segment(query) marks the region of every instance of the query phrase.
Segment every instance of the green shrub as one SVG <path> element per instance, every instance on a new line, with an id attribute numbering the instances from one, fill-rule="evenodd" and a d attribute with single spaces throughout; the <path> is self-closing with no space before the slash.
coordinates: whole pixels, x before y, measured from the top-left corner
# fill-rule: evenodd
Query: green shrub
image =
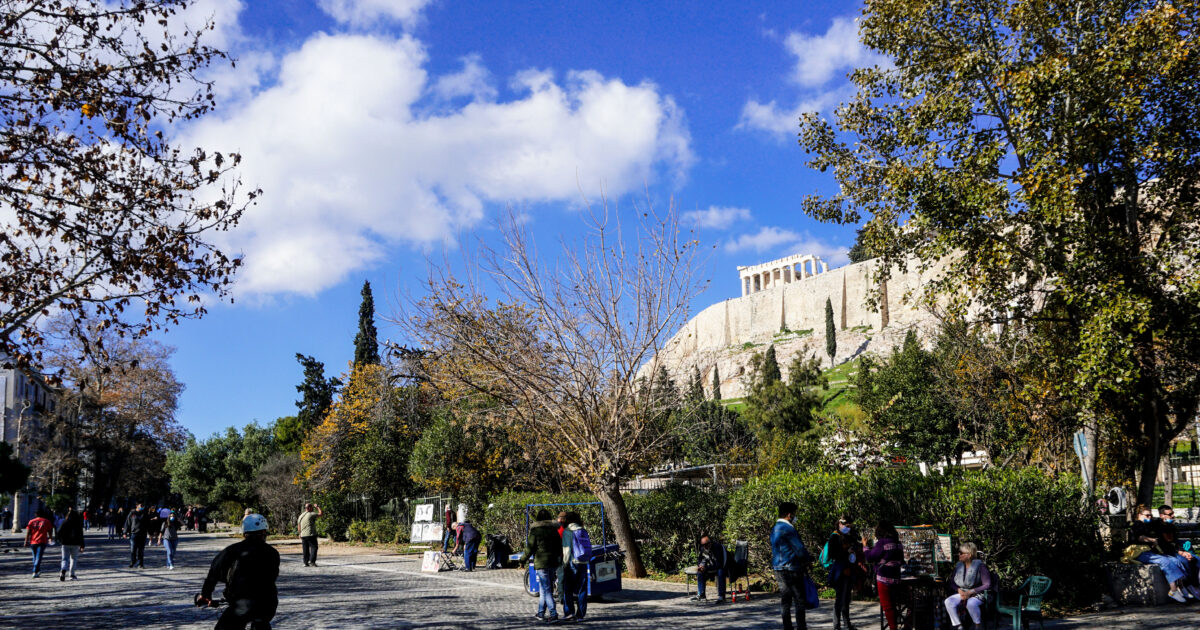
<path id="1" fill-rule="evenodd" d="M 978 544 L 990 567 L 1006 587 L 1014 587 L 1028 575 L 1038 573 L 1054 579 L 1054 597 L 1076 604 L 1090 602 L 1098 593 L 1101 581 L 1096 578 L 1102 557 L 1093 514 L 1083 502 L 1080 480 L 1071 474 L 1054 477 L 1033 469 L 966 472 L 960 470 L 925 478 L 912 468 L 874 470 L 858 476 L 847 473 L 778 473 L 755 479 L 731 495 L 725 526 L 727 540 L 741 539 L 751 541 L 751 569 L 765 573 L 769 568 L 769 533 L 776 519 L 777 503 L 787 500 L 799 504 L 795 525 L 812 555 L 818 555 L 839 513 L 849 513 L 865 531 L 882 518 L 899 525 L 930 524 L 941 533 L 951 533 L 956 544 L 968 540 Z M 812 572 L 818 582 L 827 579 L 819 569 Z"/>
<path id="2" fill-rule="evenodd" d="M 588 503 L 596 501 L 595 495 L 585 493 L 566 493 L 562 494 L 523 492 L 508 492 L 493 498 L 490 504 L 482 513 L 482 517 L 471 519 L 483 535 L 496 534 L 507 536 L 514 549 L 518 550 L 522 549 L 526 539 L 526 504 Z M 547 507 L 555 516 L 560 511 L 576 511 L 580 513 L 585 526 L 592 532 L 593 544 L 599 545 L 599 506 L 577 506 L 573 507 Z M 534 519 L 538 508 L 531 508 L 528 517 L 530 524 Z"/>
<path id="3" fill-rule="evenodd" d="M 357 519 L 350 521 L 346 534 L 348 540 L 354 542 L 366 542 L 369 538 L 370 534 L 369 527 L 369 522 Z"/>
<path id="4" fill-rule="evenodd" d="M 660 573 L 675 574 L 694 562 L 696 554 L 696 540 L 704 533 L 720 538 L 729 504 L 728 495 L 691 486 L 670 485 L 665 488 L 642 495 L 624 495 L 637 541 L 641 541 L 642 560 L 649 569 Z M 724 541 L 732 553 L 733 541 Z"/>
<path id="5" fill-rule="evenodd" d="M 235 527 L 240 527 L 243 518 L 244 508 L 240 503 L 233 501 L 226 501 L 221 503 L 215 516 L 217 520 L 233 525 Z"/>
<path id="6" fill-rule="evenodd" d="M 650 570 L 662 573 L 676 573 L 694 559 L 696 540 L 701 533 L 720 534 L 728 504 L 727 496 L 688 486 L 672 485 L 665 489 L 642 495 L 624 495 L 636 539 L 641 541 L 640 548 L 644 562 Z M 494 498 L 483 519 L 481 530 L 508 536 L 515 549 L 520 550 L 525 540 L 526 520 L 525 504 L 596 503 L 595 496 L 587 493 L 506 493 Z M 555 514 L 563 510 L 579 512 L 595 546 L 602 544 L 603 531 L 600 525 L 600 507 L 596 505 L 546 508 Z M 609 543 L 615 542 L 611 523 L 605 523 Z M 530 510 L 529 521 L 534 519 L 535 508 Z"/>
<path id="7" fill-rule="evenodd" d="M 397 534 L 399 528 L 396 522 L 389 518 L 381 518 L 370 522 L 367 526 L 367 538 L 369 542 L 384 543 L 392 543 L 396 542 Z"/>

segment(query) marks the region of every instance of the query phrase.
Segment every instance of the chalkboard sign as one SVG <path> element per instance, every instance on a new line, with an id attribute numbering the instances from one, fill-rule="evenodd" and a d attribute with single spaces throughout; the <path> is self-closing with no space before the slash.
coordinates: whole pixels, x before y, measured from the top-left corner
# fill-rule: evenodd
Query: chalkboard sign
<path id="1" fill-rule="evenodd" d="M 903 576 L 937 575 L 936 563 L 947 559 L 940 557 L 943 553 L 938 535 L 932 526 L 898 526 L 897 529 L 904 552 L 905 560 L 901 570 Z"/>

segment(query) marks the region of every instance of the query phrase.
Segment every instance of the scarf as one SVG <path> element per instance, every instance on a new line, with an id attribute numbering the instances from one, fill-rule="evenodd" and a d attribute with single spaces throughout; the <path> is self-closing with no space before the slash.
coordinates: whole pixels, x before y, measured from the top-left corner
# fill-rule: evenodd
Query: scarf
<path id="1" fill-rule="evenodd" d="M 955 583 L 961 588 L 972 589 L 979 585 L 979 570 L 982 563 L 981 559 L 975 558 L 968 565 L 961 562 L 956 564 L 955 573 Z"/>

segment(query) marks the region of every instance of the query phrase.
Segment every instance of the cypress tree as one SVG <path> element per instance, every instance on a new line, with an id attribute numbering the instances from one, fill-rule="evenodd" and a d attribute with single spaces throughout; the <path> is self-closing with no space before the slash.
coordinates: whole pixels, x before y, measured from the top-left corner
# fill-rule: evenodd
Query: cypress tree
<path id="1" fill-rule="evenodd" d="M 377 338 L 377 332 L 374 320 L 375 311 L 372 292 L 369 281 L 365 281 L 361 292 L 362 300 L 359 311 L 359 328 L 354 340 L 355 349 L 354 358 L 355 365 L 361 365 L 380 364 L 380 359 Z"/>
<path id="2" fill-rule="evenodd" d="M 698 366 L 694 366 L 693 370 L 693 374 L 689 383 L 686 398 L 689 405 L 697 405 L 704 401 L 704 395 L 702 383 L 702 378 Z"/>
<path id="3" fill-rule="evenodd" d="M 721 380 L 719 374 L 719 367 L 714 366 L 713 378 L 712 383 L 713 400 L 718 402 L 722 400 L 721 385 Z"/>
<path id="4" fill-rule="evenodd" d="M 836 329 L 834 321 L 834 314 L 831 299 L 828 297 L 825 309 L 826 321 L 826 351 L 830 358 L 831 368 L 834 364 L 834 359 L 837 347 L 836 334 Z"/>
<path id="5" fill-rule="evenodd" d="M 297 418 L 301 432 L 306 434 L 322 422 L 333 402 L 333 398 L 341 384 L 337 377 L 326 379 L 324 373 L 324 364 L 312 357 L 297 353 L 296 357 L 304 370 L 304 381 L 296 388 L 303 398 L 295 403 L 298 409 Z"/>
<path id="6" fill-rule="evenodd" d="M 781 373 L 777 360 L 773 343 L 768 349 L 763 360 L 761 370 L 761 379 L 763 384 L 771 384 L 782 380 Z"/>

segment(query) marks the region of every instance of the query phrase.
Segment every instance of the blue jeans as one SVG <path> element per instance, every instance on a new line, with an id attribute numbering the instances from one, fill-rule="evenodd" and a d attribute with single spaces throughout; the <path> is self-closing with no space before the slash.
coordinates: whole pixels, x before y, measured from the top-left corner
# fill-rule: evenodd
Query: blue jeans
<path id="1" fill-rule="evenodd" d="M 33 573 L 39 573 L 45 549 L 47 545 L 46 543 L 31 545 L 33 566 Z"/>
<path id="2" fill-rule="evenodd" d="M 164 538 L 163 543 L 166 552 L 167 566 L 169 567 L 173 567 L 175 555 L 178 544 L 178 539 L 173 540 Z"/>
<path id="3" fill-rule="evenodd" d="M 115 522 L 110 522 L 108 525 L 108 539 L 114 539 L 116 536 L 116 527 Z"/>
<path id="4" fill-rule="evenodd" d="M 697 593 L 698 597 L 704 598 L 706 593 L 706 584 L 709 579 L 715 579 L 717 587 L 718 599 L 725 599 L 726 583 L 726 573 L 724 569 L 719 569 L 714 571 L 697 572 L 696 576 L 697 580 Z"/>
<path id="5" fill-rule="evenodd" d="M 564 568 L 564 577 L 561 589 L 563 593 L 563 613 L 568 616 L 573 615 L 578 619 L 583 619 L 586 614 L 587 606 L 588 566 L 573 563 Z"/>
<path id="6" fill-rule="evenodd" d="M 1151 563 L 1160 567 L 1164 574 L 1165 579 L 1170 584 L 1185 578 L 1189 569 L 1187 560 L 1180 556 L 1167 556 L 1158 554 L 1151 552 L 1144 552 L 1137 557 L 1138 561 L 1145 563 Z"/>
<path id="7" fill-rule="evenodd" d="M 453 529 L 445 528 L 443 535 L 443 545 L 442 552 L 445 553 L 449 550 L 450 543 L 454 538 L 455 534 Z"/>
<path id="8" fill-rule="evenodd" d="M 556 581 L 557 568 L 552 569 L 536 569 L 535 573 L 539 589 L 539 601 L 537 614 L 548 619 L 557 619 L 557 610 L 553 595 L 554 585 Z"/>
<path id="9" fill-rule="evenodd" d="M 464 549 L 463 553 L 464 559 L 464 565 L 467 570 L 472 570 L 475 568 L 479 547 L 479 541 L 475 539 L 475 541 L 464 543 Z"/>

